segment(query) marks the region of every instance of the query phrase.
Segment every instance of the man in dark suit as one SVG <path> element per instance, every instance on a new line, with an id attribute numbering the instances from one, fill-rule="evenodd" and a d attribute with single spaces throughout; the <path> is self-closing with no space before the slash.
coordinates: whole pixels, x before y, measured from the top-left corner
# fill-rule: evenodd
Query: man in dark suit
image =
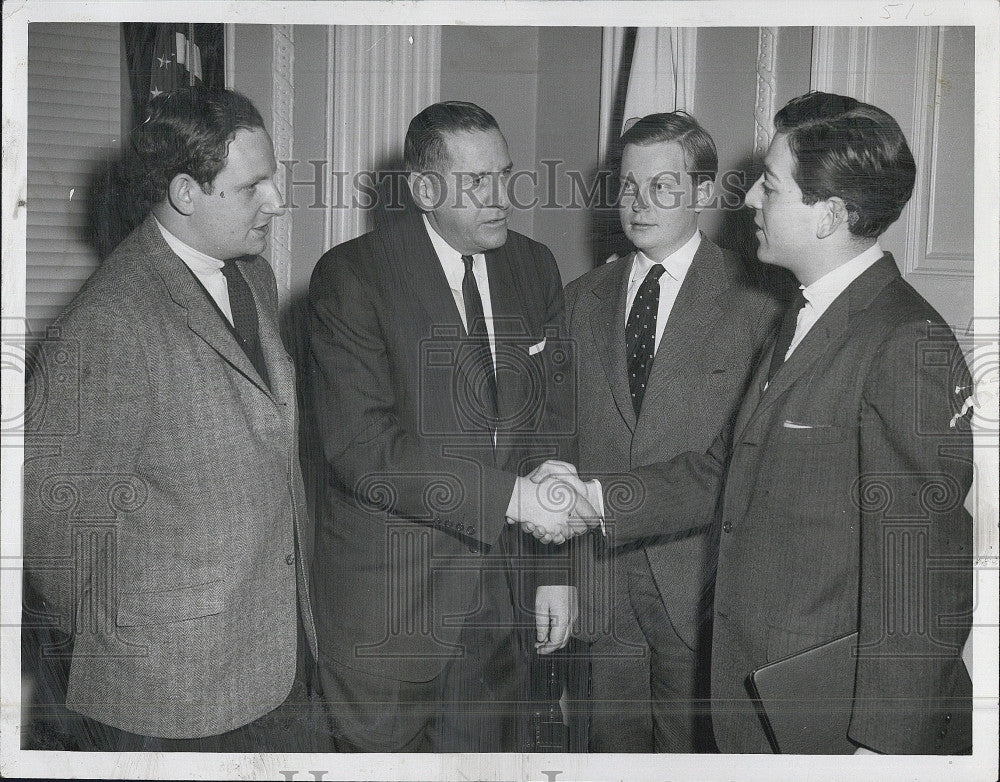
<path id="1" fill-rule="evenodd" d="M 775 343 L 763 356 L 733 425 L 706 453 L 686 452 L 667 463 L 634 469 L 631 497 L 611 480 L 599 499 L 619 543 L 675 533 L 710 520 L 719 499 L 720 544 L 715 600 L 711 682 L 714 735 L 723 752 L 768 752 L 771 746 L 745 687 L 746 676 L 763 665 L 857 631 L 857 642 L 839 666 L 814 671 L 802 687 L 802 710 L 827 716 L 816 745 L 839 741 L 844 751 L 891 753 L 963 753 L 971 749 L 971 684 L 960 653 L 970 630 L 972 599 L 972 525 L 963 503 L 972 480 L 971 440 L 963 402 L 970 393 L 970 376 L 953 334 L 933 308 L 903 280 L 893 259 L 876 240 L 897 217 L 912 194 L 915 164 L 898 124 L 882 110 L 843 96 L 811 93 L 793 100 L 775 116 L 776 133 L 765 158 L 765 171 L 746 197 L 755 210 L 760 260 L 790 269 L 802 284 L 802 298 L 788 311 Z M 829 691 L 853 692 L 850 711 L 829 702 Z"/>
<path id="2" fill-rule="evenodd" d="M 532 538 L 505 524 L 505 515 L 557 516 L 565 523 L 568 509 L 543 509 L 524 474 L 568 439 L 568 354 L 562 338 L 563 299 L 558 270 L 549 249 L 507 229 L 510 204 L 506 190 L 512 165 L 504 138 L 492 116 L 474 104 L 448 101 L 427 107 L 411 121 L 405 140 L 407 175 L 403 209 L 382 208 L 375 231 L 331 249 L 318 263 L 310 283 L 312 399 L 328 468 L 325 505 L 318 514 L 314 573 L 322 682 L 333 713 L 338 748 L 348 751 L 512 751 L 530 748 L 517 705 L 526 700 L 533 639 L 543 654 L 565 645 L 577 608 L 564 559 L 546 555 Z"/>
<path id="3" fill-rule="evenodd" d="M 74 635 L 66 706 L 86 716 L 80 746 L 94 750 L 315 751 L 303 679 L 315 641 L 301 537 L 307 513 L 298 459 L 296 400 L 293 369 L 279 337 L 275 277 L 263 257 L 270 221 L 283 212 L 272 145 L 257 109 L 239 93 L 193 88 L 160 95 L 151 102 L 149 118 L 134 132 L 134 170 L 152 212 L 99 267 L 50 331 L 26 386 L 30 405 L 24 478 L 25 567 L 44 604 L 36 609 L 52 616 Z"/>
<path id="4" fill-rule="evenodd" d="M 686 450 L 706 450 L 739 405 L 761 351 L 780 313 L 775 300 L 750 282 L 742 260 L 716 246 L 698 231 L 698 214 L 712 201 L 718 154 L 711 136 L 689 115 L 679 111 L 640 118 L 622 137 L 620 216 L 623 229 L 637 251 L 596 269 L 566 286 L 567 326 L 575 347 L 578 376 L 579 468 L 584 473 L 627 472 L 634 467 L 664 461 Z M 594 536 L 601 575 L 582 588 L 581 605 L 599 622 L 598 637 L 591 646 L 591 751 L 694 752 L 713 747 L 707 712 L 711 590 L 716 556 L 709 524 L 682 536 L 667 537 L 616 550 L 614 537 Z"/>

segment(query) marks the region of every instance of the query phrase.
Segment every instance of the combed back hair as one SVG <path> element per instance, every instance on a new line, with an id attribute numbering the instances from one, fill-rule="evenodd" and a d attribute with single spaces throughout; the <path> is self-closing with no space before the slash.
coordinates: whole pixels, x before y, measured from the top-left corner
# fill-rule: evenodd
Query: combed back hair
<path id="1" fill-rule="evenodd" d="M 622 151 L 629 145 L 649 145 L 664 142 L 676 142 L 682 147 L 688 172 L 696 186 L 704 181 L 715 181 L 718 169 L 718 159 L 717 150 L 711 135 L 687 112 L 679 110 L 675 112 L 650 114 L 640 119 L 630 126 L 620 138 L 620 146 Z"/>
<path id="2" fill-rule="evenodd" d="M 462 132 L 500 130 L 495 118 L 482 108 L 472 103 L 460 101 L 447 101 L 433 104 L 425 108 L 411 120 L 405 137 L 404 148 L 404 159 L 407 170 L 412 172 L 441 171 L 447 160 L 446 134 Z"/>
<path id="3" fill-rule="evenodd" d="M 187 174 L 196 180 L 205 192 L 211 192 L 213 181 L 225 165 L 229 146 L 238 129 L 264 129 L 262 117 L 247 97 L 234 91 L 192 86 L 160 94 L 150 101 L 148 118 L 132 132 L 132 171 L 134 192 L 150 206 L 165 201 L 170 181 L 179 174 Z"/>
<path id="4" fill-rule="evenodd" d="M 792 100 L 775 115 L 775 132 L 786 136 L 788 145 L 796 161 L 793 174 L 807 205 L 835 196 L 843 200 L 847 209 L 850 232 L 859 237 L 876 238 L 895 222 L 912 194 L 916 172 L 912 153 L 897 122 L 883 110 L 849 97 L 819 92 L 811 92 Z"/>

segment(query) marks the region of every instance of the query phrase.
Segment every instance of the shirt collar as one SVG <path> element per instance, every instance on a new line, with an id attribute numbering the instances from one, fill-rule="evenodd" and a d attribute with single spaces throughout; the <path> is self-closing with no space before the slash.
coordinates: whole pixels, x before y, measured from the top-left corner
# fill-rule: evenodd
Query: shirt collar
<path id="1" fill-rule="evenodd" d="M 174 253 L 179 256 L 184 263 L 195 272 L 208 273 L 219 270 L 224 266 L 224 262 L 203 253 L 189 246 L 165 228 L 154 215 L 154 220 L 165 241 Z"/>
<path id="2" fill-rule="evenodd" d="M 856 279 L 872 265 L 881 258 L 884 253 L 877 241 L 874 245 L 852 259 L 832 270 L 808 286 L 800 286 L 806 300 L 814 305 L 831 302 L 835 299 Z"/>
<path id="3" fill-rule="evenodd" d="M 436 254 L 443 268 L 450 287 L 456 290 L 461 290 L 462 282 L 464 275 L 464 264 L 461 253 L 453 248 L 433 227 L 425 214 L 421 215 L 426 230 Z M 475 266 L 485 262 L 485 254 L 476 252 L 473 256 Z"/>
<path id="4" fill-rule="evenodd" d="M 683 245 L 673 253 L 661 261 L 655 261 L 651 259 L 641 250 L 637 250 L 634 265 L 634 275 L 644 277 L 655 263 L 661 263 L 664 267 L 666 274 L 676 281 L 682 281 L 693 261 L 694 256 L 699 248 L 702 239 L 700 231 L 696 230 L 692 237 Z"/>

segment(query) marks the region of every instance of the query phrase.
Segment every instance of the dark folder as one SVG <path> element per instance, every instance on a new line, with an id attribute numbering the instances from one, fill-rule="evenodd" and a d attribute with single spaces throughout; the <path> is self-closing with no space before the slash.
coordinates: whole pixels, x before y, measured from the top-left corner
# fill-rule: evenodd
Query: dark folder
<path id="1" fill-rule="evenodd" d="M 847 737 L 853 702 L 858 634 L 855 632 L 759 667 L 748 675 L 746 685 L 774 752 L 786 754 L 852 754 L 857 748 Z"/>

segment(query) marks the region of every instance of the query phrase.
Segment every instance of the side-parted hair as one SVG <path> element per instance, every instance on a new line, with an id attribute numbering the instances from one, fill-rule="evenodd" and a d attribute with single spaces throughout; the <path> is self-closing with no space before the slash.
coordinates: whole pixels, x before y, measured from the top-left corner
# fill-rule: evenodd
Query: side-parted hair
<path id="1" fill-rule="evenodd" d="M 683 150 L 687 168 L 696 186 L 704 181 L 715 181 L 718 169 L 718 158 L 716 146 L 710 134 L 687 112 L 679 110 L 675 112 L 650 114 L 640 119 L 630 126 L 620 138 L 620 146 L 622 151 L 629 145 L 648 145 L 664 142 L 677 142 Z"/>
<path id="2" fill-rule="evenodd" d="M 238 129 L 264 129 L 263 118 L 247 97 L 233 91 L 192 86 L 160 94 L 150 101 L 148 118 L 132 132 L 132 155 L 134 162 L 135 191 L 150 206 L 165 201 L 170 183 L 177 174 L 187 174 L 194 178 L 205 192 L 211 193 L 213 180 L 225 166 L 229 145 Z"/>
<path id="3" fill-rule="evenodd" d="M 500 130 L 495 118 L 482 108 L 472 103 L 460 101 L 447 101 L 430 105 L 414 116 L 409 125 L 404 141 L 404 163 L 409 172 L 440 171 L 447 159 L 447 152 L 445 134 L 459 132 Z"/>
<path id="4" fill-rule="evenodd" d="M 897 122 L 883 110 L 849 97 L 819 92 L 811 92 L 792 100 L 775 115 L 775 132 L 786 136 L 789 147 L 796 160 L 793 176 L 803 194 L 803 203 L 810 204 L 836 195 L 844 201 L 851 233 L 859 237 L 876 238 L 895 222 L 912 194 L 915 177 L 915 164 L 911 151 Z"/>

